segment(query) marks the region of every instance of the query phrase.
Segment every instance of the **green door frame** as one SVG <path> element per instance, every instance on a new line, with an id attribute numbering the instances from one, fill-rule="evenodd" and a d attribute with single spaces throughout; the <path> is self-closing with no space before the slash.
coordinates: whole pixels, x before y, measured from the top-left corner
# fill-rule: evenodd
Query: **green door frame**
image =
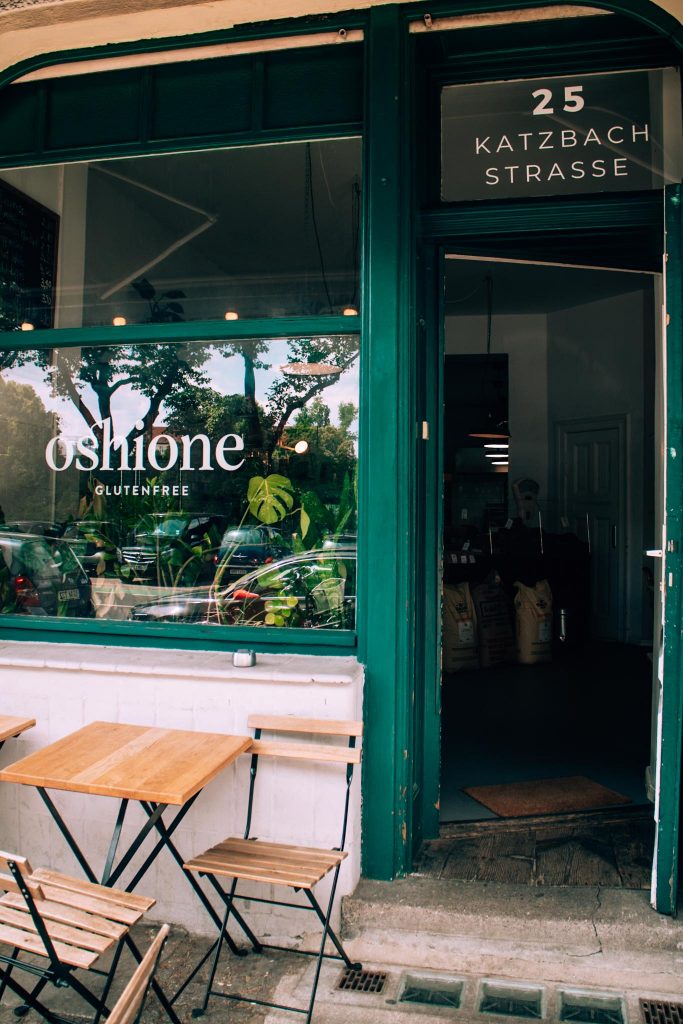
<path id="1" fill-rule="evenodd" d="M 425 231 L 432 237 L 422 258 L 430 283 L 425 290 L 436 312 L 426 337 L 427 417 L 434 425 L 430 432 L 439 450 L 431 455 L 432 472 L 426 479 L 423 545 L 427 551 L 436 551 L 436 558 L 426 560 L 423 609 L 425 642 L 422 648 L 425 685 L 422 833 L 426 838 L 438 833 L 439 749 L 439 717 L 438 706 L 440 626 L 433 609 L 439 607 L 441 550 L 439 509 L 442 503 L 442 478 L 441 447 L 443 404 L 440 367 L 443 359 L 442 263 L 445 250 L 496 257 L 497 242 L 507 239 L 513 226 L 522 252 L 525 236 L 546 235 L 550 249 L 555 239 L 579 230 L 579 242 L 591 228 L 602 231 L 610 227 L 640 231 L 649 216 L 652 228 L 658 231 L 662 222 L 655 216 L 662 197 L 653 195 L 621 203 L 597 196 L 566 207 L 560 218 L 556 204 L 546 202 L 548 216 L 544 231 L 543 204 L 537 204 L 530 218 L 512 203 L 490 210 L 467 211 L 456 233 L 453 212 L 437 219 L 432 213 L 424 219 Z M 683 645 L 681 641 L 682 596 L 681 591 L 682 560 L 680 540 L 683 523 L 683 386 L 683 207 L 680 185 L 666 189 L 667 259 L 667 504 L 666 599 L 663 690 L 660 700 L 659 748 L 655 813 L 657 838 L 652 885 L 652 903 L 660 913 L 676 914 L 682 752 L 683 696 Z"/>
<path id="2" fill-rule="evenodd" d="M 563 204 L 548 199 L 522 208 L 516 203 L 489 204 L 437 216 L 433 211 L 423 216 L 423 251 L 419 260 L 425 266 L 425 304 L 431 300 L 433 312 L 425 311 L 428 327 L 425 343 L 426 415 L 436 449 L 430 456 L 431 471 L 421 498 L 425 502 L 423 547 L 436 556 L 424 559 L 424 583 L 419 589 L 424 604 L 425 640 L 421 647 L 425 698 L 420 711 L 424 740 L 420 834 L 426 838 L 437 835 L 440 777 L 440 673 L 441 622 L 439 617 L 442 556 L 443 455 L 443 395 L 444 323 L 443 264 L 446 251 L 496 258 L 498 246 L 513 234 L 518 244 L 517 255 L 523 256 L 525 237 L 547 236 L 549 250 L 555 237 L 573 234 L 582 245 L 592 232 L 640 232 L 649 225 L 663 239 L 661 192 L 624 199 L 598 195 Z M 683 205 L 680 185 L 666 189 L 667 261 L 666 265 L 668 322 L 666 346 L 667 381 L 666 532 L 670 540 L 665 555 L 666 590 L 664 648 L 664 684 L 662 693 L 659 761 L 657 779 L 657 844 L 653 876 L 653 904 L 660 913 L 676 915 L 679 815 L 681 783 L 683 704 L 683 646 L 680 633 L 683 614 L 681 536 L 683 525 L 683 365 Z M 499 254 L 510 256 L 508 248 Z"/>
<path id="3" fill-rule="evenodd" d="M 676 914 L 678 883 L 681 752 L 683 713 L 683 645 L 681 641 L 681 623 L 683 613 L 681 543 L 683 539 L 683 326 L 683 206 L 681 185 L 665 189 L 665 280 L 666 314 L 665 332 L 666 370 L 665 537 L 663 588 L 664 613 L 663 650 L 663 675 L 659 697 L 658 750 L 656 781 L 656 815 L 657 825 L 652 894 L 654 907 L 664 914 Z"/>

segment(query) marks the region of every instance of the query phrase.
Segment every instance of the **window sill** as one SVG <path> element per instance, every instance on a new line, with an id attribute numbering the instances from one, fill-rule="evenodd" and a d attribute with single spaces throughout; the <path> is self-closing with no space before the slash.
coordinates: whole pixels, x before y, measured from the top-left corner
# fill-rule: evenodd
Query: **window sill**
<path id="1" fill-rule="evenodd" d="M 236 668 L 226 656 L 227 652 L 170 650 L 161 655 L 158 650 L 144 651 L 105 646 L 95 648 L 71 643 L 56 645 L 46 642 L 34 642 L 29 648 L 24 642 L 0 641 L 0 668 L 51 670 L 120 676 L 127 675 L 196 680 L 289 683 L 334 686 L 351 685 L 363 670 L 354 657 L 327 658 L 323 661 L 309 656 L 281 654 L 258 654 L 255 666 Z"/>
<path id="2" fill-rule="evenodd" d="M 120 647 L 165 649 L 228 652 L 247 647 L 261 653 L 276 654 L 336 654 L 356 647 L 357 639 L 355 632 L 348 630 L 321 630 L 315 629 L 201 625 L 176 625 L 99 619 L 89 620 L 50 619 L 41 617 L 15 615 L 0 617 L 0 641 L 29 641 L 34 643 L 49 640 L 56 644 L 62 643 Z"/>

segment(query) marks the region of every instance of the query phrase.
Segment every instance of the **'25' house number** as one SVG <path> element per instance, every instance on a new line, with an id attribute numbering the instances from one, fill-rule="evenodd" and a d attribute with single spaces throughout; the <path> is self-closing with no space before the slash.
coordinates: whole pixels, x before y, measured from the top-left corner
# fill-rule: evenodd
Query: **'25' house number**
<path id="1" fill-rule="evenodd" d="M 584 108 L 585 100 L 581 94 L 583 91 L 583 86 L 579 85 L 564 86 L 564 102 L 562 109 L 567 112 L 577 112 Z M 554 107 L 550 105 L 553 101 L 553 91 L 546 88 L 541 88 L 532 92 L 532 97 L 539 100 L 532 113 L 535 115 L 550 115 L 554 113 Z"/>

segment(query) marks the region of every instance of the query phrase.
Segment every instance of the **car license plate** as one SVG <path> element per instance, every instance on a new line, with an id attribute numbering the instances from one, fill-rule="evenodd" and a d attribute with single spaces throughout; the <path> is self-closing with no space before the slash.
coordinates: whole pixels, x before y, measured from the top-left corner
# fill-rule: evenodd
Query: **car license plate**
<path id="1" fill-rule="evenodd" d="M 79 590 L 76 588 L 71 588 L 64 590 L 57 592 L 57 599 L 60 601 L 65 601 L 74 600 L 79 598 Z"/>

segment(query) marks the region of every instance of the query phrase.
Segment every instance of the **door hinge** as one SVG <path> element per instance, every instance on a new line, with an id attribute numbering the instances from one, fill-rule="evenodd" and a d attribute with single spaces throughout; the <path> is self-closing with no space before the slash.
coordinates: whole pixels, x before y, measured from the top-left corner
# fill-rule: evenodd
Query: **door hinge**
<path id="1" fill-rule="evenodd" d="M 671 539 L 667 541 L 666 548 L 667 553 L 676 553 L 678 549 L 678 543 L 675 539 Z"/>

